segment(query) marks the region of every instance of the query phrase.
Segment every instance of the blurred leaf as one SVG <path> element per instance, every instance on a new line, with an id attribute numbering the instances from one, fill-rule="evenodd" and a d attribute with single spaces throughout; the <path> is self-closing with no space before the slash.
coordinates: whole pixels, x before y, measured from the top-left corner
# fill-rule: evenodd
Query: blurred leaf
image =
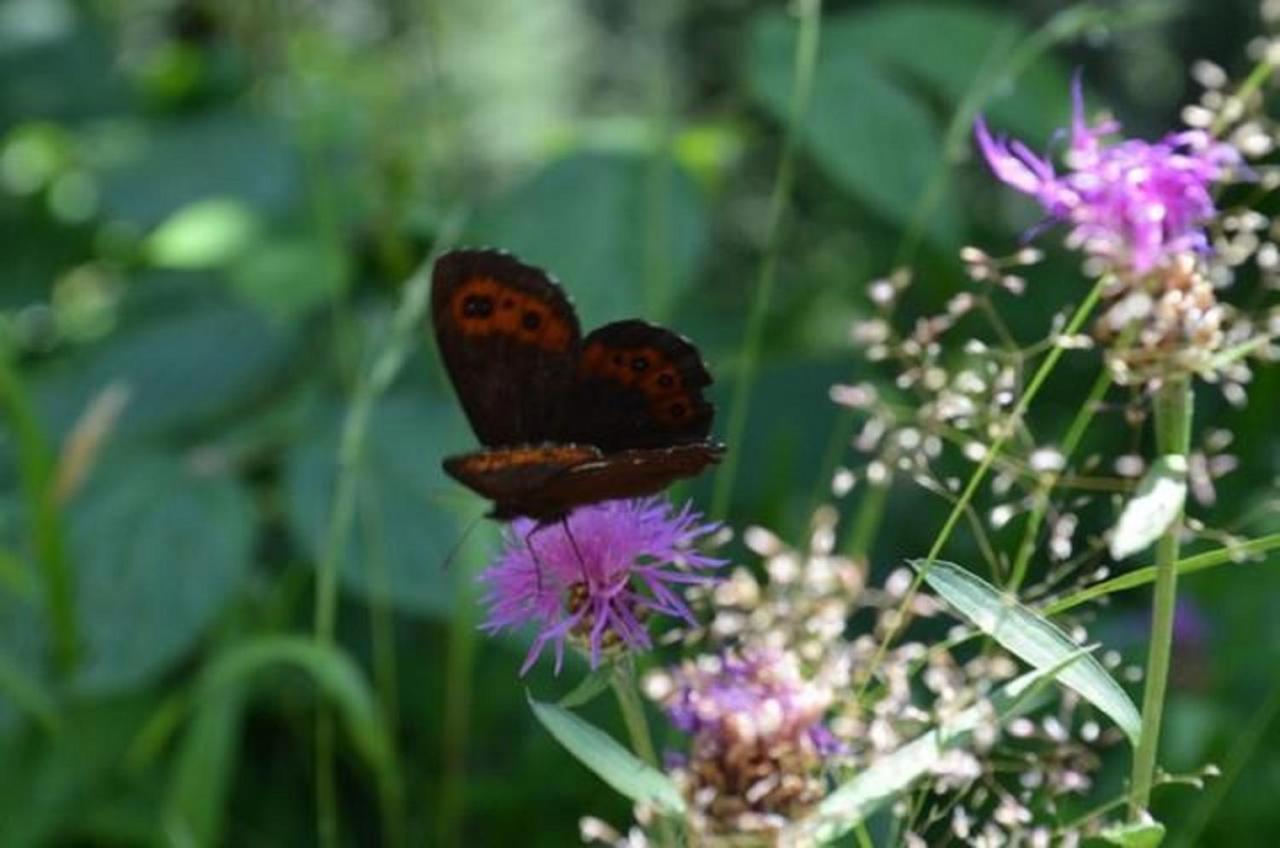
<path id="1" fill-rule="evenodd" d="M 13 121 L 40 118 L 71 121 L 108 115 L 127 105 L 128 90 L 121 75 L 115 72 L 118 65 L 113 54 L 113 48 L 104 31 L 81 23 L 73 28 L 56 21 L 47 38 L 30 40 L 21 45 L 3 43 L 7 30 L 0 38 L 0 118 L 0 133 L 5 132 Z M 31 2 L 24 11 L 20 6 L 17 14 L 27 16 L 37 5 Z M 41 6 L 49 0 L 39 0 Z"/>
<path id="2" fill-rule="evenodd" d="M 230 267 L 229 276 L 233 288 L 249 302 L 271 315 L 285 318 L 300 315 L 327 302 L 342 292 L 347 279 L 339 257 L 322 244 L 302 237 L 264 239 L 251 247 Z"/>
<path id="3" fill-rule="evenodd" d="M 913 560 L 910 565 L 923 575 L 924 580 L 960 614 L 1015 655 L 1039 669 L 1050 668 L 1078 652 L 1079 648 L 1065 632 L 1009 595 L 1002 592 L 956 564 L 942 561 Z M 1058 675 L 1060 682 L 1074 690 L 1112 719 L 1136 746 L 1142 721 L 1137 709 L 1126 693 L 1095 658 L 1087 655 Z"/>
<path id="4" fill-rule="evenodd" d="M 70 545 L 77 567 L 77 614 L 83 651 L 74 684 L 79 691 L 106 692 L 137 685 L 162 671 L 189 650 L 239 588 L 251 561 L 254 517 L 252 504 L 232 478 L 199 476 L 179 460 L 158 455 L 119 457 L 101 466 L 68 512 Z"/>
<path id="5" fill-rule="evenodd" d="M 346 587 L 406 611 L 436 615 L 447 615 L 453 601 L 452 574 L 446 570 L 448 557 L 463 538 L 458 515 L 465 515 L 466 505 L 474 506 L 473 517 L 480 517 L 480 503 L 444 477 L 440 464 L 450 445 L 460 444 L 457 414 L 449 406 L 417 396 L 385 398 L 378 403 L 370 419 L 362 461 L 358 469 L 357 511 L 348 548 L 342 557 L 341 579 Z M 315 428 L 289 452 L 285 482 L 288 516 L 294 532 L 315 563 L 321 560 L 329 523 L 334 484 L 338 473 L 339 435 L 345 410 L 335 405 L 326 410 Z"/>
<path id="6" fill-rule="evenodd" d="M 120 382 L 130 393 L 130 400 L 116 424 L 116 435 L 122 438 L 154 435 L 159 431 L 202 422 L 252 399 L 278 377 L 291 351 L 288 332 L 250 309 L 207 297 L 184 300 L 180 309 L 169 309 L 127 326 L 108 339 L 84 350 L 40 374 L 36 389 L 44 419 L 57 435 L 63 435 L 97 393 L 111 383 Z"/>
<path id="7" fill-rule="evenodd" d="M 1157 848 L 1163 841 L 1166 831 L 1165 826 L 1155 821 L 1143 821 L 1116 825 L 1103 830 L 1100 835 L 1102 839 L 1112 844 L 1128 848 Z"/>
<path id="8" fill-rule="evenodd" d="M 276 671 L 279 666 L 292 666 L 306 674 L 328 702 L 335 707 L 357 749 L 374 771 L 384 778 L 393 778 L 394 758 L 387 727 L 368 682 L 357 665 L 339 648 L 321 644 L 308 636 L 265 636 L 255 638 L 227 650 L 209 663 L 202 674 L 195 695 L 195 702 L 201 704 L 225 696 L 264 673 Z"/>
<path id="9" fill-rule="evenodd" d="M 39 680 L 0 649 L 0 701 L 7 701 L 21 712 L 35 720 L 50 732 L 59 728 L 59 718 L 53 694 L 47 690 L 43 682 Z"/>
<path id="10" fill-rule="evenodd" d="M 529 703 L 541 724 L 580 762 L 621 794 L 638 803 L 652 803 L 668 813 L 679 815 L 685 811 L 685 804 L 678 788 L 668 776 L 638 759 L 607 734 L 566 709 L 556 705 L 537 701 L 530 697 Z"/>
<path id="11" fill-rule="evenodd" d="M 1124 506 L 1111 537 L 1109 549 L 1113 559 L 1119 560 L 1146 549 L 1176 521 L 1182 512 L 1187 492 L 1187 462 L 1184 456 L 1171 454 L 1158 458 L 1144 476 L 1137 489 Z"/>
<path id="12" fill-rule="evenodd" d="M 990 701 L 974 705 L 954 716 L 943 725 L 926 732 L 882 757 L 831 792 L 812 813 L 792 826 L 787 844 L 807 844 L 815 839 L 825 844 L 846 833 L 876 811 L 897 798 L 938 765 L 948 750 L 967 744 L 975 730 L 989 725 L 992 710 L 1001 724 L 1035 706 L 1034 696 L 1041 686 L 1088 657 L 1083 650 L 1077 650 L 1053 666 L 1027 673 L 1006 684 L 992 694 Z"/>
<path id="13" fill-rule="evenodd" d="M 150 260 L 157 266 L 179 269 L 198 269 L 221 265 L 242 254 L 254 238 L 259 224 L 251 209 L 239 201 L 223 198 L 213 198 L 194 202 L 176 211 L 157 227 L 146 240 L 145 249 Z"/>
<path id="14" fill-rule="evenodd" d="M 163 830 L 172 845 L 222 845 L 227 798 L 236 767 L 245 703 L 243 693 L 232 686 L 225 691 L 209 696 L 200 703 L 177 752 L 166 805 Z"/>
<path id="15" fill-rule="evenodd" d="M 829 31 L 824 32 L 811 103 L 798 137 L 806 150 L 834 181 L 894 224 L 910 226 L 921 198 L 929 191 L 942 191 L 935 213 L 925 224 L 925 234 L 941 247 L 958 245 L 962 234 L 958 204 L 946 184 L 932 184 L 930 178 L 944 154 L 941 127 L 925 104 L 868 60 L 856 45 L 850 47 L 839 42 L 840 27 L 833 42 Z M 748 69 L 751 92 L 779 123 L 789 120 L 795 29 L 791 21 L 774 14 L 761 15 L 753 29 Z"/>
<path id="16" fill-rule="evenodd" d="M 934 88 L 954 105 L 960 102 L 984 74 L 1007 67 L 1010 54 L 1032 36 L 1009 11 L 958 3 L 900 2 L 829 18 L 823 32 L 824 51 L 850 53 L 883 68 L 905 72 Z M 1067 69 L 1051 55 L 1028 65 L 1016 78 L 994 79 L 993 96 L 983 109 L 996 125 L 1039 143 L 1046 143 L 1056 128 L 1065 125 L 1069 106 Z"/>
<path id="17" fill-rule="evenodd" d="M 187 205 L 212 198 L 229 198 L 245 204 L 264 217 L 278 216 L 297 205 L 301 187 L 300 166 L 296 153 L 278 126 L 262 116 L 233 111 L 223 111 L 146 125 L 144 138 L 123 156 L 124 161 L 103 173 L 102 208 L 109 218 L 120 219 L 149 229 Z"/>
<path id="18" fill-rule="evenodd" d="M 639 314 L 660 314 L 693 278 L 707 244 L 708 230 L 704 205 L 695 183 L 681 168 L 672 164 L 665 184 L 653 179 L 653 161 L 645 157 L 583 153 L 556 161 L 524 185 L 480 211 L 470 233 L 481 242 L 511 251 L 562 280 L 577 306 L 585 328 Z"/>

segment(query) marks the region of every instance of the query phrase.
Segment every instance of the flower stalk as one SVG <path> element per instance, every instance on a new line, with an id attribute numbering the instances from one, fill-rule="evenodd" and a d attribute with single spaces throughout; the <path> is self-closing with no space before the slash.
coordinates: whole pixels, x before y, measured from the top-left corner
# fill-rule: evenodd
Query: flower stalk
<path id="1" fill-rule="evenodd" d="M 1176 601 L 1177 563 L 1179 554 L 1182 519 L 1179 514 L 1156 543 L 1156 575 L 1150 644 L 1146 668 L 1141 733 L 1133 764 L 1130 795 L 1130 815 L 1137 820 L 1148 806 L 1156 770 L 1159 737 L 1168 679 Z M 1159 389 L 1155 397 L 1154 414 L 1157 453 L 1162 456 L 1185 455 L 1189 452 L 1193 404 L 1193 393 L 1189 375 L 1179 375 L 1168 379 Z"/>

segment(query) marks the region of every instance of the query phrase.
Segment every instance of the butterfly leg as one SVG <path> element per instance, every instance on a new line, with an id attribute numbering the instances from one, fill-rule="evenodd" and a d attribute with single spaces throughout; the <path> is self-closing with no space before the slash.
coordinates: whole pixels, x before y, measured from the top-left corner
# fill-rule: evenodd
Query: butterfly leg
<path id="1" fill-rule="evenodd" d="M 526 546 L 535 563 L 535 590 L 537 594 L 541 594 L 542 590 L 542 578 L 543 564 L 532 542 L 533 538 L 536 534 L 550 525 L 541 522 L 537 524 L 525 535 L 524 540 Z"/>
<path id="2" fill-rule="evenodd" d="M 569 515 L 563 515 L 560 520 L 561 525 L 576 555 L 581 568 L 584 584 L 589 583 L 585 559 L 573 535 L 568 519 Z"/>

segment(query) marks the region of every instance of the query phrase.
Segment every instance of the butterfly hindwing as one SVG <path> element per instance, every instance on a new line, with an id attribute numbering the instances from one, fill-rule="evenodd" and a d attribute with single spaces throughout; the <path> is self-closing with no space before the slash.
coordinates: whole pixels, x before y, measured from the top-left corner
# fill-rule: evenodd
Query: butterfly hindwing
<path id="1" fill-rule="evenodd" d="M 544 272 L 502 251 L 465 249 L 446 253 L 435 263 L 432 287 L 432 310 L 435 333 L 443 361 L 473 430 L 482 444 L 490 447 L 561 441 L 566 428 L 569 393 L 582 347 L 578 318 L 562 288 Z"/>
<path id="2" fill-rule="evenodd" d="M 629 449 L 666 447 L 705 440 L 710 431 L 714 410 L 701 391 L 713 381 L 694 345 L 679 334 L 640 320 L 625 320 L 606 325 L 590 333 L 582 343 L 581 357 L 570 393 L 570 406 L 575 412 L 567 423 L 566 440 L 596 445 L 606 454 Z"/>

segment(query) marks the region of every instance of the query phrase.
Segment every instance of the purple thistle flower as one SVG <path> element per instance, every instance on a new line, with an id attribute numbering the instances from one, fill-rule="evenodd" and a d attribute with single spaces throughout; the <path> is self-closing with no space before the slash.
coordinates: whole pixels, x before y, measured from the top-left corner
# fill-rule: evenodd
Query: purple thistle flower
<path id="1" fill-rule="evenodd" d="M 522 518 L 510 524 L 501 557 L 478 577 L 487 587 L 488 616 L 481 628 L 491 634 L 532 623 L 539 629 L 520 672 L 526 674 L 549 642 L 555 645 L 555 670 L 560 672 L 566 639 L 578 638 L 588 646 L 592 669 L 599 665 L 604 650 L 619 644 L 636 651 L 648 649 L 652 644 L 644 619 L 653 612 L 696 624 L 691 611 L 675 587 L 713 582 L 715 576 L 697 571 L 716 568 L 724 563 L 691 550 L 692 543 L 717 529 L 719 525 L 700 522 L 702 517 L 688 505 L 678 512 L 660 497 L 606 502 L 576 509 L 568 518 L 569 533 L 563 524 L 541 525 Z"/>
<path id="2" fill-rule="evenodd" d="M 1115 270 L 1126 268 L 1142 275 L 1180 253 L 1206 251 L 1209 245 L 1203 226 L 1216 212 L 1209 186 L 1228 177 L 1241 160 L 1239 152 L 1200 129 L 1171 133 L 1155 143 L 1127 139 L 1108 146 L 1101 143 L 1104 137 L 1119 132 L 1120 124 L 1108 120 L 1090 127 L 1086 123 L 1079 75 L 1072 84 L 1073 113 L 1069 146 L 1065 156 L 1066 173 L 1057 174 L 1049 160 L 1034 153 L 1021 142 L 992 136 L 981 116 L 975 123 L 976 142 L 992 171 L 1002 181 L 1036 198 L 1051 218 L 1072 224 L 1067 243 L 1108 261 Z"/>

